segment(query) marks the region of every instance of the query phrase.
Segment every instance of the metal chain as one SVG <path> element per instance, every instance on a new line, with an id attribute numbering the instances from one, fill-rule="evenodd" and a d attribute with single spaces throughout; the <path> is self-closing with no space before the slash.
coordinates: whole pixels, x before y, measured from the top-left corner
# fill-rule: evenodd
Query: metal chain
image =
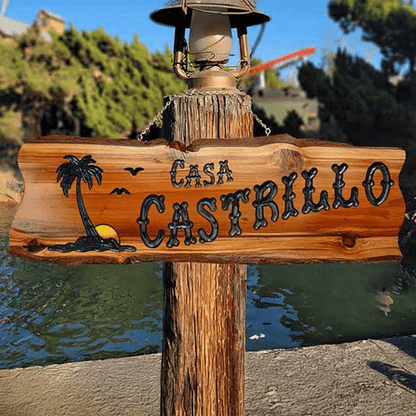
<path id="1" fill-rule="evenodd" d="M 151 127 L 156 124 L 157 120 L 163 120 L 163 113 L 169 106 L 175 98 L 179 98 L 192 96 L 196 96 L 223 95 L 227 95 L 236 98 L 241 102 L 242 96 L 238 94 L 232 92 L 214 91 L 203 91 L 192 89 L 186 91 L 186 92 L 170 96 L 169 97 L 162 110 L 153 118 L 151 122 L 147 124 L 145 128 L 140 134 L 138 138 L 139 141 L 143 141 L 144 136 L 149 132 Z M 263 121 L 250 109 L 250 111 L 253 117 L 261 126 L 264 129 L 267 136 L 271 135 L 271 129 L 267 127 Z"/>
<path id="2" fill-rule="evenodd" d="M 261 126 L 265 131 L 267 137 L 268 136 L 271 134 L 271 129 L 267 127 L 263 121 L 252 111 L 251 112 L 254 118 Z"/>
<path id="3" fill-rule="evenodd" d="M 139 135 L 137 140 L 139 141 L 143 141 L 144 136 L 149 132 L 151 127 L 156 124 L 157 121 L 163 119 L 163 113 L 169 106 L 173 99 L 173 96 L 170 96 L 168 101 L 167 101 L 165 105 L 159 113 L 153 118 L 151 122 L 147 124 L 144 130 Z"/>

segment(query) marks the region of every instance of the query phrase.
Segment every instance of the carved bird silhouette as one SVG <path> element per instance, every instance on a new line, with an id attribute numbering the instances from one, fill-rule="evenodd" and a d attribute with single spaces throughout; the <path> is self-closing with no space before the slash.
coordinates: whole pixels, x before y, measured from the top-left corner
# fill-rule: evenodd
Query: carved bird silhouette
<path id="1" fill-rule="evenodd" d="M 120 195 L 124 193 L 128 195 L 129 195 L 132 193 L 125 188 L 116 188 L 109 194 L 115 194 Z"/>
<path id="2" fill-rule="evenodd" d="M 145 169 L 141 167 L 131 168 L 133 167 L 128 167 L 123 170 L 125 170 L 131 173 L 132 176 L 136 176 L 139 172 L 144 170 Z"/>

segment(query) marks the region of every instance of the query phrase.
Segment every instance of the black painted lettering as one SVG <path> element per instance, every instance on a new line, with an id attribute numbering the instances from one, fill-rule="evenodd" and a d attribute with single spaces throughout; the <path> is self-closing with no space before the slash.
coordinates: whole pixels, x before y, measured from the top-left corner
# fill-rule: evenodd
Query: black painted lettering
<path id="1" fill-rule="evenodd" d="M 268 206 L 271 210 L 271 220 L 274 222 L 278 221 L 279 211 L 278 207 L 274 200 L 278 190 L 277 184 L 272 181 L 267 181 L 260 185 L 255 185 L 254 189 L 256 193 L 256 200 L 252 204 L 255 209 L 255 218 L 254 229 L 258 230 L 262 227 L 266 227 L 268 223 L 264 216 L 264 208 Z M 264 194 L 268 191 L 267 195 Z"/>
<path id="2" fill-rule="evenodd" d="M 144 199 L 141 207 L 141 211 L 140 216 L 137 220 L 140 228 L 140 235 L 143 242 L 147 247 L 152 248 L 156 248 L 160 245 L 163 240 L 165 234 L 165 230 L 159 230 L 155 239 L 151 239 L 148 234 L 147 227 L 149 223 L 148 214 L 151 206 L 154 204 L 159 212 L 159 213 L 163 213 L 165 209 L 164 200 L 166 198 L 162 195 L 157 195 L 153 194 L 148 196 Z"/>
<path id="3" fill-rule="evenodd" d="M 209 182 L 206 180 L 203 181 L 204 186 L 206 187 L 214 185 L 215 181 L 215 177 L 213 173 L 211 172 L 214 168 L 214 163 L 207 163 L 206 165 L 205 163 L 203 170 L 206 175 L 210 177 L 210 181 Z"/>
<path id="4" fill-rule="evenodd" d="M 343 199 L 342 191 L 345 186 L 345 182 L 343 180 L 343 176 L 344 172 L 348 169 L 348 165 L 344 163 L 340 165 L 334 164 L 332 166 L 332 170 L 336 173 L 335 179 L 335 183 L 334 181 L 333 186 L 335 193 L 335 198 L 332 206 L 335 210 L 341 207 L 346 208 L 355 207 L 359 205 L 358 196 L 358 188 L 354 186 L 351 190 L 351 197 L 347 200 Z"/>
<path id="5" fill-rule="evenodd" d="M 188 202 L 182 202 L 182 204 L 174 203 L 173 207 L 174 211 L 172 219 L 172 222 L 167 225 L 170 230 L 170 236 L 167 245 L 168 249 L 179 245 L 179 241 L 177 237 L 178 231 L 179 229 L 183 229 L 185 233 L 185 239 L 184 241 L 186 245 L 195 244 L 197 239 L 192 235 L 192 228 L 195 224 L 189 220 L 188 209 Z"/>
<path id="6" fill-rule="evenodd" d="M 282 215 L 282 220 L 287 220 L 291 216 L 296 217 L 298 214 L 298 210 L 294 208 L 293 201 L 297 195 L 293 191 L 293 185 L 298 176 L 296 172 L 292 172 L 288 177 L 286 176 L 282 177 L 282 181 L 285 186 L 285 194 L 283 195 L 283 199 L 285 202 L 285 209 Z"/>
<path id="7" fill-rule="evenodd" d="M 223 178 L 225 174 L 227 178 L 227 182 L 229 182 L 233 181 L 232 175 L 232 171 L 230 169 L 228 165 L 228 160 L 224 160 L 226 161 L 220 161 L 220 169 L 217 174 L 218 176 L 217 186 L 218 185 L 223 184 L 224 181 Z"/>
<path id="8" fill-rule="evenodd" d="M 201 177 L 199 174 L 198 169 L 198 165 L 190 165 L 190 168 L 188 176 L 186 177 L 187 183 L 186 181 L 185 187 L 188 188 L 191 186 L 191 181 L 194 180 L 196 181 L 196 187 L 200 187 L 202 186 L 200 182 L 201 181 Z"/>
<path id="9" fill-rule="evenodd" d="M 302 208 L 303 215 L 311 212 L 318 212 L 323 209 L 327 211 L 331 208 L 328 202 L 328 192 L 324 190 L 321 192 L 320 199 L 318 203 L 314 203 L 312 199 L 313 193 L 315 192 L 315 188 L 313 186 L 313 179 L 318 172 L 318 168 L 313 168 L 309 171 L 303 171 L 302 175 L 305 180 L 305 186 L 303 191 L 305 198 L 305 202 Z"/>
<path id="10" fill-rule="evenodd" d="M 176 179 L 177 169 L 179 165 L 182 169 L 185 167 L 185 164 L 183 160 L 175 160 L 172 166 L 170 173 L 171 177 L 171 181 L 172 185 L 176 188 L 180 188 L 183 185 L 184 181 L 183 179 L 181 179 L 178 183 Z"/>
<path id="11" fill-rule="evenodd" d="M 210 211 L 215 212 L 217 208 L 216 205 L 216 198 L 203 198 L 198 202 L 197 206 L 197 210 L 200 215 L 210 223 L 211 227 L 211 233 L 209 234 L 202 228 L 198 229 L 199 239 L 200 243 L 212 242 L 218 237 L 219 227 L 218 223 L 216 219 L 205 207 L 209 207 Z"/>
<path id="12" fill-rule="evenodd" d="M 363 184 L 368 201 L 373 205 L 378 206 L 382 204 L 387 200 L 391 186 L 393 186 L 394 182 L 391 178 L 390 173 L 387 167 L 384 163 L 380 162 L 375 162 L 368 168 L 365 180 Z M 373 192 L 373 188 L 375 184 L 374 179 L 374 175 L 377 170 L 380 170 L 384 178 L 381 181 L 382 191 L 379 197 L 377 199 Z"/>
<path id="13" fill-rule="evenodd" d="M 237 192 L 221 196 L 222 208 L 224 211 L 228 209 L 229 205 L 231 205 L 231 211 L 229 215 L 229 219 L 231 220 L 231 227 L 229 233 L 230 237 L 241 235 L 242 231 L 239 225 L 239 218 L 241 217 L 240 206 L 240 200 L 247 204 L 249 199 L 250 189 L 246 188 L 247 189 L 235 191 Z"/>

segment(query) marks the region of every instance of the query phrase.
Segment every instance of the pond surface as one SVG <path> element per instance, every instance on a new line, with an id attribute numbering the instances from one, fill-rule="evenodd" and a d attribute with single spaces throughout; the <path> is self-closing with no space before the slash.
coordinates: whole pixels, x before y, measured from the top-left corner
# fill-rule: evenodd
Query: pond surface
<path id="1" fill-rule="evenodd" d="M 0 369 L 143 354 L 161 351 L 163 305 L 161 263 L 150 263 L 131 265 L 106 265 L 69 267 L 33 262 L 10 257 L 8 251 L 8 238 L 4 235 L 0 240 Z M 360 265 L 328 264 L 276 266 L 248 266 L 246 335 L 247 350 L 288 348 L 325 343 L 334 343 L 352 340 L 416 333 L 416 294 L 414 290 L 396 291 L 401 268 L 395 263 Z"/>

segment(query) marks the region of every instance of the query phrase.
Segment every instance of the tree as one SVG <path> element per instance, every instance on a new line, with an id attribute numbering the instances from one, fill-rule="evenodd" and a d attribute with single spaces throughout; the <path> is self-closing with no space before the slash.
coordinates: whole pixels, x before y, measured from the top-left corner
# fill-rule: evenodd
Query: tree
<path id="1" fill-rule="evenodd" d="M 298 138 L 303 136 L 302 131 L 301 133 L 300 127 L 304 124 L 302 119 L 295 110 L 290 110 L 292 111 L 288 111 L 286 116 L 284 120 L 283 119 L 284 125 L 284 132 L 294 137 Z"/>
<path id="2" fill-rule="evenodd" d="M 360 27 L 363 31 L 363 40 L 375 43 L 379 47 L 383 57 L 382 67 L 387 75 L 394 75 L 406 65 L 409 79 L 414 80 L 416 72 L 416 11 L 412 7 L 412 1 L 382 0 L 331 0 L 328 6 L 329 14 L 334 21 L 338 22 L 345 33 L 349 33 Z"/>
<path id="3" fill-rule="evenodd" d="M 76 178 L 76 194 L 77 202 L 82 221 L 88 237 L 95 238 L 99 237 L 98 233 L 87 212 L 83 200 L 81 190 L 81 181 L 88 184 L 89 189 L 91 189 L 93 184 L 93 177 L 100 185 L 102 177 L 102 169 L 96 165 L 92 165 L 96 161 L 90 156 L 92 155 L 85 156 L 80 160 L 76 157 L 72 155 L 68 155 L 63 158 L 70 160 L 67 162 L 60 165 L 57 170 L 57 182 L 61 181 L 60 185 L 65 196 L 68 197 L 69 191 Z"/>
<path id="4" fill-rule="evenodd" d="M 176 78 L 171 69 L 172 54 L 167 47 L 164 52 L 151 54 L 136 36 L 130 44 L 122 43 L 119 38 L 109 36 L 102 27 L 90 32 L 84 31 L 78 32 L 71 24 L 69 30 L 60 35 L 52 31 L 53 42 L 44 42 L 34 28 L 20 38 L 16 45 L 0 44 L 0 56 L 7 56 L 9 59 L 0 60 L 0 132 L 14 135 L 16 140 L 20 141 L 38 135 L 60 132 L 71 135 L 117 137 L 124 136 L 135 122 L 137 126 L 143 127 L 163 108 L 164 96 L 176 94 L 185 90 L 186 86 L 184 82 Z M 17 112 L 23 113 L 23 123 L 26 127 L 27 136 L 23 138 L 23 129 L 20 125 L 20 135 L 10 131 L 4 130 Z"/>
<path id="5" fill-rule="evenodd" d="M 310 98 L 317 97 L 320 103 L 319 114 L 321 125 L 321 136 L 331 140 L 342 141 L 346 140 L 355 145 L 371 145 L 404 146 L 415 139 L 415 124 L 411 111 L 396 99 L 396 89 L 389 81 L 385 73 L 377 70 L 361 58 L 351 56 L 340 50 L 336 54 L 332 75 L 326 75 L 323 70 L 317 68 L 311 63 L 304 64 L 299 71 L 299 80 L 302 87 Z"/>

